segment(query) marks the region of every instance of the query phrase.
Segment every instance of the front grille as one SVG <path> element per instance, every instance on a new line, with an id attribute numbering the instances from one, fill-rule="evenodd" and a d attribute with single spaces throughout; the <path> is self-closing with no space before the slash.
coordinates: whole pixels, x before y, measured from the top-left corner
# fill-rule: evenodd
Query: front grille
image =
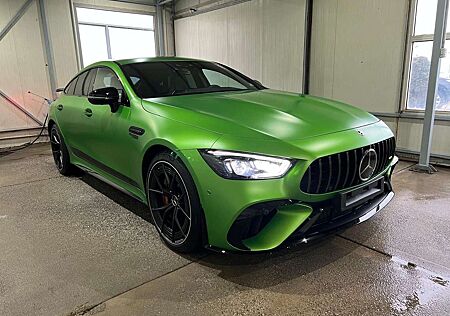
<path id="1" fill-rule="evenodd" d="M 300 188 L 303 192 L 313 194 L 321 194 L 349 188 L 362 183 L 358 173 L 360 161 L 366 150 L 373 149 L 377 152 L 377 164 L 372 177 L 378 174 L 386 168 L 390 162 L 389 158 L 393 156 L 395 151 L 395 140 L 393 137 L 383 141 L 363 147 L 319 158 L 312 162 L 305 173 L 300 184 Z"/>

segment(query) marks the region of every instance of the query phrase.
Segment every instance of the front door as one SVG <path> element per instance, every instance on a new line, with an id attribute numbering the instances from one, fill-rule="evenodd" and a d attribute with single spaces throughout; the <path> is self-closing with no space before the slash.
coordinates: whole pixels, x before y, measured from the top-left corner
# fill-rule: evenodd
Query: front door
<path id="1" fill-rule="evenodd" d="M 109 105 L 96 105 L 90 104 L 87 108 L 91 114 L 88 139 L 90 149 L 89 154 L 98 167 L 104 171 L 126 183 L 133 186 L 137 186 L 136 180 L 131 179 L 130 155 L 135 151 L 132 147 L 136 144 L 131 138 L 128 131 L 131 111 L 126 93 L 117 76 L 110 68 L 102 67 L 97 69 L 96 75 L 92 86 L 92 90 L 108 87 L 113 87 L 118 89 L 121 99 L 121 105 L 116 113 L 112 113 Z"/>

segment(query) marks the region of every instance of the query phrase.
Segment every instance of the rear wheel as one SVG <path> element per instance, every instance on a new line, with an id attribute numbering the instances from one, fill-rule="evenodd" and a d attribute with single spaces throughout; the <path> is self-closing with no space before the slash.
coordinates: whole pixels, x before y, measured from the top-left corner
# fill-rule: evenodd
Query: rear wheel
<path id="1" fill-rule="evenodd" d="M 197 191 L 191 176 L 185 166 L 178 160 L 168 153 L 161 153 L 156 156 L 150 164 L 147 174 L 147 181 L 146 183 L 148 203 L 154 223 L 158 232 L 166 244 L 171 248 L 180 252 L 191 252 L 197 249 L 201 244 L 202 227 L 201 226 L 203 213 L 201 209 Z"/>
<path id="2" fill-rule="evenodd" d="M 59 130 L 57 126 L 53 125 L 50 131 L 50 139 L 52 152 L 55 164 L 59 172 L 64 175 L 70 175 L 75 171 L 75 167 L 70 163 L 70 157 L 66 146 Z"/>

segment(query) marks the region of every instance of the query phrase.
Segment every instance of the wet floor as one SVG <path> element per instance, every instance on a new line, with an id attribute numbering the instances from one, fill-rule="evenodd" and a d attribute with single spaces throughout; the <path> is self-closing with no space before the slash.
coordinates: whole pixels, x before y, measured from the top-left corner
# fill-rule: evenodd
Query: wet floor
<path id="1" fill-rule="evenodd" d="M 389 206 L 369 221 L 330 238 L 304 246 L 294 246 L 269 253 L 249 255 L 226 255 L 204 252 L 191 256 L 181 256 L 169 250 L 162 244 L 149 220 L 145 207 L 123 194 L 89 176 L 65 178 L 56 173 L 47 145 L 38 145 L 0 158 L 0 315 L 94 315 L 140 315 L 144 314 L 191 315 L 273 315 L 277 314 L 306 315 L 450 315 L 450 169 L 440 168 L 438 174 L 430 175 L 413 173 L 407 169 L 412 163 L 401 162 L 393 179 L 396 196 Z"/>

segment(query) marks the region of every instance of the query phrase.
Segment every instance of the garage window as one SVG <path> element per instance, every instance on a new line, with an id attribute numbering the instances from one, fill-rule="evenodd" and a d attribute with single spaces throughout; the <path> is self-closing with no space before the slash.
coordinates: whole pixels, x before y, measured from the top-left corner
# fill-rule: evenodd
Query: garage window
<path id="1" fill-rule="evenodd" d="M 111 11 L 80 7 L 76 7 L 76 12 L 79 41 L 82 63 L 83 67 L 93 63 L 97 61 L 109 59 L 122 59 L 142 57 L 152 57 L 156 55 L 155 43 L 154 20 L 153 15 Z"/>
<path id="2" fill-rule="evenodd" d="M 408 78 L 407 86 L 406 109 L 422 111 L 425 109 L 429 74 L 430 70 L 434 31 L 437 5 L 437 0 L 414 0 L 412 3 L 412 11 L 410 28 L 409 49 L 409 67 L 406 67 L 408 72 L 406 78 Z M 450 111 L 450 56 L 449 55 L 441 60 L 441 66 L 438 83 L 438 91 L 436 103 L 436 111 Z M 450 33 L 447 33 L 446 47 L 448 48 L 450 43 Z"/>

